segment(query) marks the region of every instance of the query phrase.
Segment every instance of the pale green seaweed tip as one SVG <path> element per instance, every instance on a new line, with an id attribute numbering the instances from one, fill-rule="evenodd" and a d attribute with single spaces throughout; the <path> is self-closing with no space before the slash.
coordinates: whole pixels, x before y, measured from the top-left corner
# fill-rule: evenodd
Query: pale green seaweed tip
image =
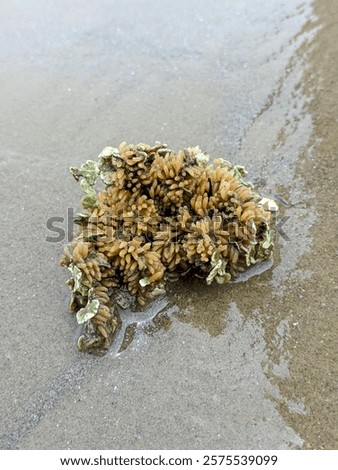
<path id="1" fill-rule="evenodd" d="M 91 301 L 88 301 L 87 305 L 83 308 L 82 308 L 77 312 L 76 316 L 78 324 L 82 324 L 94 317 L 98 312 L 100 304 L 99 300 L 95 299 Z"/>

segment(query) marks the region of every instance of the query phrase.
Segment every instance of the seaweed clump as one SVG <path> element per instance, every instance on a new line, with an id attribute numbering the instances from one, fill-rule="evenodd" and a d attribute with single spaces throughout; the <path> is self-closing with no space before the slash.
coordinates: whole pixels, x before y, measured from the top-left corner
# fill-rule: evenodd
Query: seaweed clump
<path id="1" fill-rule="evenodd" d="M 123 143 L 118 148 L 106 147 L 100 154 L 97 162 L 88 160 L 79 168 L 71 167 L 71 171 L 84 193 L 81 203 L 84 210 L 73 219 L 79 228 L 69 246 L 65 247 L 60 265 L 68 267 L 72 275 L 68 282 L 72 292 L 69 309 L 76 314 L 78 323 L 85 325 L 77 344 L 80 350 L 102 354 L 107 351 L 119 326 L 118 316 L 114 310 L 117 295 L 122 288 L 133 296 L 141 306 L 164 292 L 165 280 L 189 273 L 205 278 L 207 284 L 214 282 L 222 284 L 234 279 L 251 265 L 271 257 L 273 246 L 273 232 L 270 221 L 271 211 L 278 210 L 273 201 L 263 198 L 254 192 L 252 185 L 244 180 L 245 170 L 219 157 L 209 164 L 209 156 L 201 151 L 199 147 L 187 148 L 176 153 L 163 144 L 158 143 L 154 146 L 144 144 L 130 145 Z M 104 185 L 103 190 L 98 191 L 95 184 L 99 176 Z"/>

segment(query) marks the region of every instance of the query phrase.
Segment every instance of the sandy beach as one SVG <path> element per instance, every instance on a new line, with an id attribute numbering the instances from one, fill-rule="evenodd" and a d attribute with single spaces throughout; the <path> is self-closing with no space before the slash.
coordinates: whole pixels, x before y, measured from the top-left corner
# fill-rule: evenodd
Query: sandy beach
<path id="1" fill-rule="evenodd" d="M 0 449 L 338 449 L 337 235 L 338 121 L 337 47 L 338 4 L 328 0 L 277 0 L 199 1 L 110 0 L 12 2 L 3 0 L 0 27 L 1 142 L 0 147 L 1 241 L 1 328 Z M 167 296 L 154 302 L 143 313 L 123 317 L 123 327 L 109 353 L 101 358 L 78 352 L 76 319 L 68 311 L 69 293 L 66 270 L 59 265 L 63 247 L 72 236 L 71 215 L 80 209 L 80 190 L 67 169 L 96 157 L 106 145 L 116 146 L 121 142 L 165 142 L 173 150 L 198 145 L 207 152 L 245 166 L 258 192 L 279 202 L 274 262 L 271 268 L 240 283 L 207 286 L 202 280 L 188 277 L 168 286 Z M 50 230 L 50 219 L 57 217 L 60 236 Z"/>

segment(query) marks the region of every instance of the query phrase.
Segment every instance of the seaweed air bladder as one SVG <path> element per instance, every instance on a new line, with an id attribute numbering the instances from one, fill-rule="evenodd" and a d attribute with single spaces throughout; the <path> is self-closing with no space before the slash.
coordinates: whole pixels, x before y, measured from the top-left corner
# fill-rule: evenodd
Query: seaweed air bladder
<path id="1" fill-rule="evenodd" d="M 205 278 L 206 284 L 217 283 L 222 284 L 235 279 L 242 272 L 252 265 L 271 258 L 273 247 L 274 232 L 271 226 L 271 213 L 278 209 L 274 202 L 255 193 L 252 185 L 244 180 L 246 170 L 219 157 L 211 162 L 209 156 L 197 146 L 174 152 L 164 144 L 157 143 L 153 146 L 141 143 L 132 146 L 124 142 L 117 148 L 105 147 L 96 161 L 88 160 L 78 168 L 71 166 L 70 170 L 84 194 L 81 201 L 83 211 L 75 216 L 74 221 L 79 228 L 72 242 L 64 248 L 61 264 L 69 269 L 71 276 L 67 282 L 71 290 L 70 309 L 84 328 L 77 344 L 80 350 L 98 354 L 106 353 L 120 324 L 115 304 L 122 290 L 139 304 L 143 306 L 165 291 L 166 281 L 172 277 L 190 274 Z M 104 186 L 100 192 L 96 187 L 99 178 Z"/>

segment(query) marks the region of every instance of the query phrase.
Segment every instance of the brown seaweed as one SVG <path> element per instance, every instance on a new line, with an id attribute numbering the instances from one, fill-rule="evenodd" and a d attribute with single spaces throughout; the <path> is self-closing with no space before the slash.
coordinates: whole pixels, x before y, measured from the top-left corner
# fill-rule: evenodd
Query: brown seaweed
<path id="1" fill-rule="evenodd" d="M 271 228 L 271 212 L 276 211 L 277 207 L 274 201 L 260 196 L 254 192 L 252 185 L 244 180 L 245 169 L 220 158 L 209 163 L 209 156 L 197 147 L 189 148 L 175 152 L 159 143 L 152 147 L 146 144 L 129 145 L 122 143 L 119 148 L 107 147 L 100 154 L 97 162 L 88 160 L 79 168 L 71 167 L 70 171 L 79 183 L 84 195 L 81 201 L 84 211 L 76 216 L 74 222 L 78 224 L 78 230 L 74 239 L 65 249 L 60 263 L 70 270 L 72 275 L 68 282 L 72 292 L 69 309 L 76 313 L 77 321 L 85 327 L 78 341 L 79 350 L 102 354 L 108 350 L 119 324 L 114 297 L 121 287 L 128 291 L 142 306 L 164 292 L 166 281 L 172 277 L 188 273 L 205 278 L 207 284 L 214 282 L 222 284 L 234 279 L 250 266 L 272 257 L 274 232 Z M 98 192 L 95 187 L 98 176 L 103 181 L 104 189 Z"/>

